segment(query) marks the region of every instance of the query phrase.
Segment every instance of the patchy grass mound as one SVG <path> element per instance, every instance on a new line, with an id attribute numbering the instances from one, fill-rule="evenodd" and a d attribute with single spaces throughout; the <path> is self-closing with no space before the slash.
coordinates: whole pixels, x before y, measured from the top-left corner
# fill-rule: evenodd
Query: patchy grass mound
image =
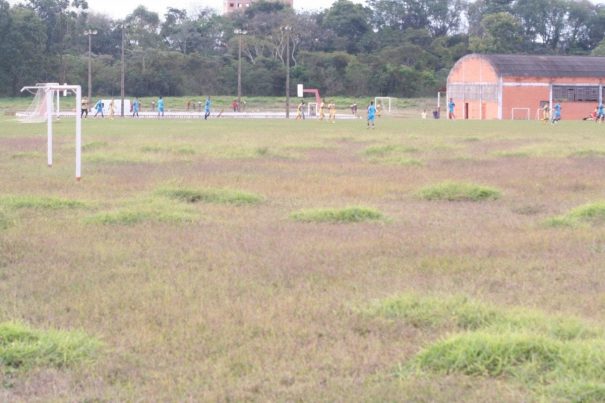
<path id="1" fill-rule="evenodd" d="M 552 226 L 573 226 L 583 224 L 599 225 L 605 223 L 605 202 L 598 202 L 583 205 L 571 210 L 567 214 L 555 217 L 552 218 L 546 221 L 546 224 Z"/>
<path id="2" fill-rule="evenodd" d="M 585 395 L 588 402 L 603 395 L 605 388 L 605 342 L 603 330 L 584 323 L 578 319 L 560 316 L 550 316 L 541 312 L 522 309 L 505 309 L 480 303 L 464 297 L 420 297 L 413 295 L 403 295 L 381 301 L 368 310 L 370 314 L 403 321 L 434 332 L 440 330 L 446 337 L 428 346 L 417 354 L 411 361 L 400 367 L 399 374 L 403 376 L 412 371 L 427 371 L 438 374 L 455 374 L 496 378 L 507 378 L 521 383 L 535 392 L 538 396 L 559 399 Z"/>
<path id="3" fill-rule="evenodd" d="M 413 166 L 422 166 L 423 164 L 421 160 L 408 157 L 402 154 L 416 153 L 420 150 L 413 147 L 409 147 L 398 145 L 385 145 L 383 146 L 372 146 L 367 148 L 363 151 L 363 155 L 367 158 L 368 162 L 373 163 L 379 163 L 392 165 Z"/>
<path id="4" fill-rule="evenodd" d="M 51 210 L 66 209 L 81 208 L 86 207 L 85 203 L 80 201 L 51 197 L 47 197 L 28 195 L 21 196 L 10 196 L 0 197 L 0 207 L 16 209 L 23 208 L 29 208 Z"/>
<path id="5" fill-rule="evenodd" d="M 225 189 L 203 189 L 181 188 L 164 188 L 157 190 L 157 194 L 173 199 L 189 203 L 195 203 L 200 202 L 222 204 L 247 205 L 257 204 L 263 201 L 263 197 L 256 194 L 237 190 Z"/>
<path id="6" fill-rule="evenodd" d="M 0 371 L 21 369 L 26 370 L 37 366 L 64 367 L 80 362 L 93 359 L 101 347 L 101 342 L 81 332 L 73 331 L 48 330 L 44 331 L 33 329 L 21 323 L 6 322 L 0 324 Z"/>
<path id="7" fill-rule="evenodd" d="M 293 220 L 304 222 L 320 222 L 343 223 L 353 223 L 367 221 L 380 220 L 384 218 L 383 214 L 377 210 L 364 207 L 348 207 L 341 209 L 307 209 L 292 213 L 290 216 Z"/>
<path id="8" fill-rule="evenodd" d="M 98 213 L 87 218 L 87 223 L 110 225 L 133 225 L 144 222 L 156 222 L 175 223 L 190 222 L 194 221 L 198 218 L 198 214 L 194 211 L 186 206 L 172 203 L 164 200 L 157 200 L 153 199 L 134 202 L 127 206 L 116 210 Z"/>
<path id="9" fill-rule="evenodd" d="M 0 231 L 8 228 L 13 225 L 13 220 L 9 213 L 0 208 Z"/>
<path id="10" fill-rule="evenodd" d="M 493 199 L 497 199 L 501 196 L 501 192 L 494 188 L 468 183 L 451 182 L 447 181 L 436 185 L 424 187 L 418 192 L 418 196 L 426 200 L 468 201 L 480 201 Z"/>

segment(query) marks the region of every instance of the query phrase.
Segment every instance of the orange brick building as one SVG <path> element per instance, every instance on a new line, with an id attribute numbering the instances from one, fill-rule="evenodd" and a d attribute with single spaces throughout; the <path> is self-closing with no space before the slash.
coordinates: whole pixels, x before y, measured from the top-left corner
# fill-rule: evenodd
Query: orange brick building
<path id="1" fill-rule="evenodd" d="M 239 10 L 244 10 L 258 0 L 224 0 L 223 11 L 225 13 L 227 13 Z M 274 0 L 284 3 L 289 6 L 293 8 L 293 0 Z"/>
<path id="2" fill-rule="evenodd" d="M 534 119 L 541 115 L 539 109 L 548 103 L 551 108 L 556 103 L 561 104 L 562 119 L 580 119 L 589 115 L 594 109 L 596 105 L 604 100 L 605 68 L 605 57 L 561 56 L 494 55 L 470 54 L 458 60 L 449 73 L 447 81 L 447 100 L 454 98 L 456 119 Z"/>

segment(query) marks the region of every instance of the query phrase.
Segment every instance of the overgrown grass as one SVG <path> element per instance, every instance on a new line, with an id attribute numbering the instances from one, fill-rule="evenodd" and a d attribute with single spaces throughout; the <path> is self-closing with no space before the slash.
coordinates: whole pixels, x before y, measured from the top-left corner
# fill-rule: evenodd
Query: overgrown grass
<path id="1" fill-rule="evenodd" d="M 469 183 L 464 183 L 447 181 L 435 185 L 424 187 L 418 192 L 418 196 L 423 199 L 428 200 L 466 201 L 480 201 L 493 199 L 497 199 L 501 196 L 501 192 L 497 189 L 490 187 Z"/>
<path id="2" fill-rule="evenodd" d="M 145 222 L 153 222 L 176 223 L 191 222 L 196 220 L 200 217 L 195 211 L 185 205 L 176 204 L 161 200 L 151 199 L 145 199 L 132 202 L 126 206 L 115 210 L 102 212 L 89 216 L 85 221 L 91 224 L 116 225 L 133 225 Z"/>
<path id="3" fill-rule="evenodd" d="M 0 208 L 0 231 L 5 230 L 8 228 L 13 225 L 14 220 L 10 213 L 3 208 Z"/>
<path id="4" fill-rule="evenodd" d="M 27 195 L 13 195 L 7 196 L 0 197 L 0 207 L 3 207 L 12 209 L 29 208 L 45 210 L 72 209 L 79 208 L 83 208 L 87 206 L 87 204 L 81 201 L 66 199 L 62 198 L 41 196 Z"/>
<path id="5" fill-rule="evenodd" d="M 374 221 L 384 219 L 384 215 L 379 211 L 375 209 L 364 207 L 347 207 L 340 209 L 332 209 L 328 208 L 320 209 L 306 209 L 291 213 L 290 218 L 296 221 L 307 222 L 319 222 L 342 223 L 353 223 L 367 221 Z"/>
<path id="6" fill-rule="evenodd" d="M 150 146 L 152 145 L 142 146 L 141 151 L 145 153 L 169 153 L 179 155 L 195 155 L 196 151 L 193 147 L 189 146 L 176 146 L 172 147 L 168 146 L 158 145 Z"/>
<path id="7" fill-rule="evenodd" d="M 582 205 L 571 210 L 566 214 L 548 219 L 545 223 L 549 226 L 557 227 L 560 226 L 566 226 L 571 227 L 583 224 L 594 225 L 600 225 L 605 223 L 605 202 L 598 202 Z"/>
<path id="8" fill-rule="evenodd" d="M 27 370 L 35 367 L 44 366 L 60 368 L 69 366 L 80 362 L 94 359 L 102 346 L 101 342 L 79 331 L 47 330 L 37 330 L 19 322 L 5 322 L 0 324 L 0 372 L 14 370 Z"/>
<path id="9" fill-rule="evenodd" d="M 603 329 L 584 323 L 578 319 L 560 316 L 550 316 L 541 312 L 522 309 L 505 309 L 480 303 L 464 297 L 423 297 L 408 294 L 380 301 L 368 311 L 372 314 L 399 320 L 434 331 L 458 331 L 427 346 L 410 361 L 399 368 L 398 374 L 403 376 L 412 371 L 427 371 L 438 374 L 457 374 L 495 378 L 507 378 L 522 383 L 540 396 L 552 398 L 583 396 L 589 401 L 602 397 L 605 389 L 605 342 Z"/>
<path id="10" fill-rule="evenodd" d="M 418 148 L 399 145 L 383 145 L 379 146 L 371 146 L 365 149 L 363 153 L 365 156 L 372 157 L 383 157 L 397 153 L 415 153 L 419 151 Z"/>
<path id="11" fill-rule="evenodd" d="M 258 194 L 230 189 L 219 189 L 213 188 L 199 189 L 189 188 L 168 187 L 158 189 L 156 194 L 173 199 L 188 203 L 196 203 L 200 202 L 207 203 L 223 204 L 244 205 L 254 205 L 262 202 L 264 198 Z"/>
<path id="12" fill-rule="evenodd" d="M 94 142 L 87 143 L 82 145 L 82 150 L 85 151 L 92 151 L 107 147 L 108 143 L 104 141 L 92 141 Z"/>

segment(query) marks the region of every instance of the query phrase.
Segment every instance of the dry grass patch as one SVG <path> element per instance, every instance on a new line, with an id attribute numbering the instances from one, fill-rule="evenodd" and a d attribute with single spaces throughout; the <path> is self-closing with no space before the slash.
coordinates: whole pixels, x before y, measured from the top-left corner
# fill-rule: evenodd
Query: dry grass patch
<path id="1" fill-rule="evenodd" d="M 546 222 L 547 225 L 556 227 L 561 226 L 566 226 L 571 227 L 583 224 L 594 225 L 600 225 L 605 223 L 605 202 L 599 202 L 582 205 L 571 210 L 566 214 L 548 219 Z"/>
<path id="2" fill-rule="evenodd" d="M 160 145 L 149 145 L 141 147 L 141 151 L 144 153 L 166 153 L 180 155 L 195 155 L 196 151 L 193 147 L 189 146 L 173 146 L 175 147 Z"/>
<path id="3" fill-rule="evenodd" d="M 366 221 L 375 221 L 384 219 L 385 217 L 381 212 L 375 209 L 364 207 L 354 206 L 356 207 L 348 207 L 340 209 L 322 208 L 324 209 L 306 209 L 294 212 L 290 215 L 290 218 L 296 221 L 305 222 L 317 222 L 340 223 L 354 223 Z"/>
<path id="4" fill-rule="evenodd" d="M 415 153 L 420 151 L 418 148 L 399 145 L 384 145 L 380 146 L 373 146 L 366 148 L 363 152 L 363 156 L 371 163 L 379 163 L 392 165 L 413 166 L 422 166 L 423 162 L 418 159 L 408 157 L 406 154 Z"/>
<path id="5" fill-rule="evenodd" d="M 26 370 L 36 367 L 52 367 L 61 368 L 85 361 L 92 361 L 99 351 L 102 345 L 98 340 L 78 331 L 48 330 L 38 330 L 21 323 L 13 322 L 0 323 L 0 373 L 18 370 Z"/>
<path id="6" fill-rule="evenodd" d="M 188 203 L 196 203 L 200 202 L 207 203 L 223 204 L 244 205 L 252 205 L 261 203 L 265 198 L 257 194 L 238 190 L 228 189 L 221 189 L 209 188 L 203 189 L 168 187 L 159 189 L 156 194 L 172 199 Z"/>
<path id="7" fill-rule="evenodd" d="M 446 181 L 439 184 L 425 187 L 418 192 L 418 196 L 423 199 L 428 200 L 466 201 L 478 201 L 498 199 L 501 195 L 501 193 L 498 189 L 494 188 L 470 183 L 466 183 Z"/>

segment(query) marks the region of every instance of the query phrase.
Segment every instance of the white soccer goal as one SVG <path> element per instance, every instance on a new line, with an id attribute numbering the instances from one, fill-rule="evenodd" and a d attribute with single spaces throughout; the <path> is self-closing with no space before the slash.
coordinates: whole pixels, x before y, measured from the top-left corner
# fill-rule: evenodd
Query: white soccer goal
<path id="1" fill-rule="evenodd" d="M 75 124 L 76 138 L 76 167 L 75 172 L 77 181 L 81 179 L 81 114 L 77 112 L 81 102 L 81 87 L 78 85 L 61 85 L 57 83 L 39 83 L 34 86 L 27 86 L 22 88 L 21 92 L 26 91 L 35 95 L 32 103 L 26 112 L 17 114 L 18 121 L 29 123 L 40 123 L 46 120 L 47 124 L 47 158 L 48 166 L 52 168 L 53 162 L 53 115 L 55 115 L 54 102 L 54 97 L 59 96 L 62 91 L 65 95 L 69 92 L 75 94 L 76 98 Z M 57 100 L 56 104 L 57 108 L 56 115 L 58 116 L 58 110 L 59 104 Z"/>
<path id="2" fill-rule="evenodd" d="M 315 102 L 311 102 L 307 104 L 307 116 L 310 117 L 314 117 L 318 115 L 317 110 L 317 103 Z"/>
<path id="3" fill-rule="evenodd" d="M 375 97 L 374 102 L 375 100 L 375 105 L 378 109 L 378 105 L 381 105 L 382 109 L 385 112 L 389 112 L 389 114 L 392 110 L 392 103 L 395 98 L 389 97 Z"/>
<path id="4" fill-rule="evenodd" d="M 530 108 L 512 108 L 511 113 L 511 119 L 514 120 L 529 120 L 531 119 L 531 115 Z"/>

